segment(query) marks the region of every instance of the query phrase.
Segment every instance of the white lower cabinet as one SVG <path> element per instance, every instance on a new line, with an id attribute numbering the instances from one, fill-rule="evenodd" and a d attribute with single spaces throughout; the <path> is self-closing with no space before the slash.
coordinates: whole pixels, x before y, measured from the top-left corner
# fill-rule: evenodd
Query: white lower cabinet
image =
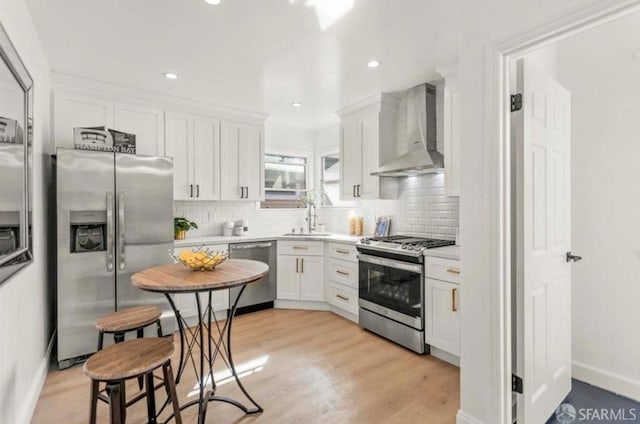
<path id="1" fill-rule="evenodd" d="M 460 309 L 459 309 L 461 294 L 460 283 L 451 281 L 445 281 L 434 278 L 429 272 L 431 265 L 427 262 L 425 284 L 425 342 L 431 346 L 456 356 L 460 355 Z M 437 259 L 438 264 L 449 261 L 448 269 L 457 270 L 456 278 L 459 274 L 459 268 L 458 261 L 453 261 Z"/>
<path id="2" fill-rule="evenodd" d="M 183 294 L 174 294 L 174 300 L 176 305 L 182 316 L 186 319 L 197 316 L 197 306 L 195 294 L 191 293 L 187 293 Z M 229 289 L 212 291 L 212 306 L 214 311 L 226 311 L 229 307 Z M 216 245 L 208 245 L 204 247 L 213 251 L 225 251 L 229 248 L 227 244 L 218 244 Z M 208 292 L 199 293 L 200 304 L 203 312 L 208 302 Z M 195 248 L 193 246 L 189 247 L 174 248 L 174 254 L 179 255 L 182 251 Z"/>
<path id="3" fill-rule="evenodd" d="M 357 251 L 354 245 L 329 242 L 326 249 L 327 259 L 327 268 L 326 266 L 327 277 L 326 300 L 332 306 L 341 310 L 349 313 L 348 317 L 355 320 L 358 314 L 358 268 Z"/>
<path id="4" fill-rule="evenodd" d="M 279 243 L 278 243 L 277 271 L 277 299 L 282 300 L 315 301 L 324 301 L 324 258 L 320 255 L 311 255 L 289 254 L 296 251 L 286 242 Z M 304 242 L 299 244 L 301 248 L 300 251 L 307 252 L 322 252 L 322 248 L 323 242 Z"/>

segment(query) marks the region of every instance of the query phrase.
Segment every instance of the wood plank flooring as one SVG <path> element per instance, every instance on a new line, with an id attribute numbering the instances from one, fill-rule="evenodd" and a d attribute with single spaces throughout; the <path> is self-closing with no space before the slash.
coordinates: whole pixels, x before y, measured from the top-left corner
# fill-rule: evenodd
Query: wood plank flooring
<path id="1" fill-rule="evenodd" d="M 403 423 L 454 423 L 459 403 L 459 369 L 428 355 L 418 355 L 364 330 L 353 323 L 329 312 L 272 309 L 237 317 L 234 321 L 233 341 L 234 357 L 237 369 L 248 364 L 253 365 L 241 379 L 248 391 L 265 410 L 262 414 L 246 416 L 235 407 L 219 402 L 209 403 L 207 421 L 213 423 Z M 86 423 L 88 419 L 90 381 L 82 372 L 82 367 L 78 365 L 66 370 L 50 370 L 33 417 L 32 423 Z M 196 397 L 194 371 L 189 366 L 177 390 L 181 404 Z M 127 423 L 146 423 L 146 405 L 142 401 L 127 410 Z M 241 399 L 242 395 L 234 383 L 220 385 L 216 394 Z M 196 423 L 197 408 L 193 407 L 183 412 L 183 423 Z M 98 403 L 98 423 L 108 423 L 107 405 Z M 164 401 L 164 391 L 157 391 L 158 403 Z M 172 362 L 177 369 L 178 348 Z M 134 391 L 136 382 L 132 380 L 130 392 Z"/>

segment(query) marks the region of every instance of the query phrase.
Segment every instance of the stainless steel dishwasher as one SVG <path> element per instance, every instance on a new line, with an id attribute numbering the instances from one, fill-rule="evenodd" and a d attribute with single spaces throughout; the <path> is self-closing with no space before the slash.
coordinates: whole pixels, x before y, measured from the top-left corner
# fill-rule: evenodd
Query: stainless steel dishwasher
<path id="1" fill-rule="evenodd" d="M 264 241 L 258 242 L 233 243 L 229 244 L 230 257 L 234 259 L 248 259 L 263 262 L 270 266 L 268 274 L 256 282 L 247 285 L 242 295 L 238 304 L 238 313 L 244 313 L 268 308 L 272 308 L 276 297 L 277 258 L 276 241 Z M 240 288 L 230 288 L 230 302 L 234 301 Z"/>

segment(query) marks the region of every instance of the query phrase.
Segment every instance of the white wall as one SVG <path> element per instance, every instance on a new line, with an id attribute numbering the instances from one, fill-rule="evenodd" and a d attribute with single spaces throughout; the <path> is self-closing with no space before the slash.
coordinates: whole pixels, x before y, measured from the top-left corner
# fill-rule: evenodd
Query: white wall
<path id="1" fill-rule="evenodd" d="M 638 361 L 640 338 L 635 335 L 640 327 L 640 315 L 636 312 L 640 298 L 640 227 L 637 223 L 640 212 L 640 146 L 637 139 L 640 132 L 640 62 L 629 53 L 638 47 L 634 37 L 640 24 L 640 15 L 633 15 L 560 43 L 558 51 L 557 78 L 572 94 L 572 251 L 585 259 L 572 267 L 572 343 L 574 367 L 574 377 L 640 401 L 640 367 Z"/>
<path id="2" fill-rule="evenodd" d="M 504 418 L 501 412 L 500 384 L 509 377 L 501 374 L 503 359 L 500 354 L 500 306 L 496 301 L 499 291 L 497 283 L 501 265 L 501 254 L 499 248 L 501 211 L 499 202 L 500 178 L 499 172 L 500 148 L 497 137 L 490 131 L 496 118 L 491 110 L 485 110 L 485 100 L 492 99 L 493 93 L 485 88 L 485 76 L 490 77 L 493 70 L 490 66 L 493 59 L 488 53 L 489 48 L 549 24 L 566 15 L 596 4 L 612 4 L 621 2 L 586 0 L 569 0 L 565 1 L 545 0 L 532 1 L 490 0 L 479 2 L 472 0 L 459 0 L 462 33 L 460 34 L 459 57 L 462 110 L 460 225 L 462 266 L 465 270 L 461 276 L 465 294 L 461 300 L 461 381 L 459 423 L 500 423 Z"/>
<path id="3" fill-rule="evenodd" d="M 1 0 L 0 5 L 0 22 L 6 30 L 35 82 L 34 137 L 34 203 L 33 207 L 34 229 L 34 263 L 0 285 L 0 393 L 0 423 L 29 423 L 48 367 L 46 354 L 51 330 L 49 323 L 51 314 L 50 301 L 53 295 L 48 289 L 47 274 L 46 225 L 47 210 L 46 193 L 48 174 L 50 95 L 49 68 L 26 6 L 23 0 Z"/>

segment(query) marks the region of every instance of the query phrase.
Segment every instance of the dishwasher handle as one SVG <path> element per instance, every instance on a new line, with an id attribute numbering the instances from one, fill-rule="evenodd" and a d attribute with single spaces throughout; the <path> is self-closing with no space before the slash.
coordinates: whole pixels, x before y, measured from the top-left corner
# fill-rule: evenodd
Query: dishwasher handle
<path id="1" fill-rule="evenodd" d="M 245 244 L 241 245 L 230 245 L 230 251 L 243 250 L 253 249 L 260 248 L 269 248 L 273 246 L 273 245 L 272 241 L 268 243 L 262 243 L 246 245 Z"/>

